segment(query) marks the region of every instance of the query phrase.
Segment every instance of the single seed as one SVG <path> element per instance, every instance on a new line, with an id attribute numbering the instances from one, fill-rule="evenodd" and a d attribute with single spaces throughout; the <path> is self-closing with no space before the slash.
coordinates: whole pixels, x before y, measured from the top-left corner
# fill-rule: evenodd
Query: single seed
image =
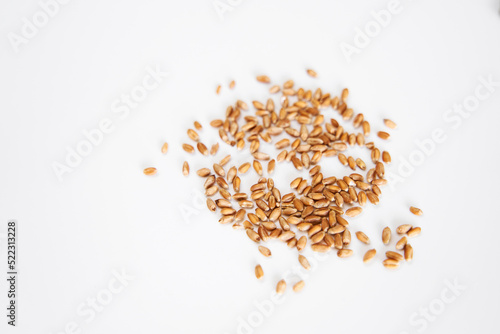
<path id="1" fill-rule="evenodd" d="M 345 214 L 350 217 L 355 217 L 359 215 L 362 211 L 362 208 L 360 207 L 353 207 L 346 210 Z"/>
<path id="2" fill-rule="evenodd" d="M 317 73 L 313 70 L 311 69 L 307 69 L 307 74 L 312 77 L 317 77 Z"/>
<path id="3" fill-rule="evenodd" d="M 261 163 L 257 160 L 254 160 L 253 165 L 254 169 L 257 173 L 257 174 L 261 176 L 263 175 L 263 171 Z"/>
<path id="4" fill-rule="evenodd" d="M 297 242 L 297 249 L 298 251 L 302 251 L 305 247 L 307 243 L 307 237 L 305 236 L 303 236 L 299 238 Z M 281 225 L 281 221 L 280 219 L 280 223 Z M 281 220 L 281 217 L 280 218 Z"/>
<path id="5" fill-rule="evenodd" d="M 365 254 L 363 258 L 363 262 L 366 263 L 370 262 L 375 256 L 376 254 L 376 249 L 369 249 Z"/>
<path id="6" fill-rule="evenodd" d="M 341 258 L 345 258 L 350 257 L 353 253 L 354 252 L 350 249 L 341 249 L 337 251 L 337 256 Z"/>
<path id="7" fill-rule="evenodd" d="M 210 154 L 212 155 L 215 155 L 218 151 L 219 147 L 219 143 L 217 143 L 213 145 L 212 146 L 210 150 Z"/>
<path id="8" fill-rule="evenodd" d="M 197 143 L 197 147 L 199 151 L 199 152 L 206 156 L 210 155 L 209 154 L 209 152 L 207 148 L 203 143 L 199 142 Z"/>
<path id="9" fill-rule="evenodd" d="M 188 128 L 187 133 L 191 140 L 198 142 L 197 141 L 199 140 L 199 136 L 197 132 L 195 130 L 189 129 Z"/>
<path id="10" fill-rule="evenodd" d="M 411 245 L 407 243 L 404 248 L 404 256 L 406 261 L 410 262 L 413 258 L 413 249 Z"/>
<path id="11" fill-rule="evenodd" d="M 397 124 L 391 120 L 389 119 L 384 119 L 384 124 L 391 129 L 395 129 L 397 128 Z"/>
<path id="12" fill-rule="evenodd" d="M 262 268 L 260 264 L 258 265 L 256 265 L 255 270 L 255 275 L 257 279 L 261 279 L 264 275 L 263 269 Z"/>
<path id="13" fill-rule="evenodd" d="M 187 161 L 184 161 L 183 165 L 182 170 L 184 176 L 188 176 L 189 174 L 189 170 L 190 172 L 189 166 Z"/>
<path id="14" fill-rule="evenodd" d="M 384 151 L 382 153 L 382 160 L 386 163 L 391 163 L 391 157 L 389 153 L 390 152 Z"/>
<path id="15" fill-rule="evenodd" d="M 251 165 L 252 164 L 248 163 L 248 162 L 243 164 L 238 168 L 238 172 L 242 174 L 246 173 L 250 167 Z"/>
<path id="16" fill-rule="evenodd" d="M 184 150 L 185 151 L 188 153 L 194 153 L 194 147 L 191 145 L 187 144 L 183 144 L 182 147 Z"/>
<path id="17" fill-rule="evenodd" d="M 207 198 L 207 206 L 209 210 L 215 212 L 216 210 L 216 205 L 214 201 L 210 198 Z"/>
<path id="18" fill-rule="evenodd" d="M 194 126 L 197 130 L 201 130 L 203 128 L 201 124 L 197 121 L 194 121 Z"/>
<path id="19" fill-rule="evenodd" d="M 285 292 L 286 288 L 286 284 L 285 280 L 281 279 L 277 284 L 276 289 L 276 293 L 279 294 L 283 294 Z"/>
<path id="20" fill-rule="evenodd" d="M 233 79 L 229 84 L 229 88 L 232 89 L 235 87 L 235 82 Z"/>
<path id="21" fill-rule="evenodd" d="M 221 165 L 217 164 L 213 164 L 213 168 L 216 173 L 220 176 L 223 177 L 225 176 L 225 172 L 223 168 L 222 169 Z"/>
<path id="22" fill-rule="evenodd" d="M 219 95 L 221 90 L 221 85 L 218 85 L 216 89 L 216 94 Z"/>
<path id="23" fill-rule="evenodd" d="M 396 232 L 399 234 L 406 234 L 413 226 L 410 224 L 404 224 L 397 227 Z"/>
<path id="24" fill-rule="evenodd" d="M 298 282 L 293 286 L 293 291 L 297 293 L 301 291 L 304 287 L 305 286 L 305 282 L 302 280 Z"/>
<path id="25" fill-rule="evenodd" d="M 327 245 L 319 244 L 313 244 L 312 246 L 311 244 L 311 249 L 316 252 L 319 252 L 324 253 L 329 251 L 330 249 L 331 248 Z"/>
<path id="26" fill-rule="evenodd" d="M 399 266 L 399 261 L 398 261 L 391 259 L 387 259 L 383 261 L 383 264 L 386 268 L 391 269 L 397 269 Z"/>
<path id="27" fill-rule="evenodd" d="M 358 239 L 360 241 L 366 244 L 370 244 L 370 241 L 367 235 L 364 233 L 360 231 L 358 231 L 357 233 L 356 231 L 356 236 Z"/>
<path id="28" fill-rule="evenodd" d="M 421 232 L 421 228 L 419 227 L 415 227 L 413 228 L 407 232 L 407 235 L 410 237 L 414 237 L 420 234 Z"/>
<path id="29" fill-rule="evenodd" d="M 260 253 L 266 257 L 270 257 L 271 255 L 271 251 L 267 248 L 263 246 L 259 246 L 258 249 Z"/>
<path id="30" fill-rule="evenodd" d="M 410 212 L 414 214 L 415 215 L 420 216 L 424 213 L 423 212 L 421 209 L 411 206 L 410 208 Z"/>
<path id="31" fill-rule="evenodd" d="M 153 167 L 147 167 L 149 168 L 145 168 L 143 172 L 144 172 L 144 174 L 149 176 L 154 175 L 157 173 L 157 169 Z"/>
<path id="32" fill-rule="evenodd" d="M 211 172 L 209 168 L 202 168 L 198 170 L 197 173 L 200 177 L 204 177 L 209 176 Z"/>
<path id="33" fill-rule="evenodd" d="M 229 162 L 231 158 L 231 155 L 228 155 L 222 159 L 221 160 L 219 164 L 221 166 L 223 166 Z"/>
<path id="34" fill-rule="evenodd" d="M 300 254 L 299 254 L 298 258 L 299 262 L 302 266 L 304 269 L 308 270 L 312 269 L 311 268 L 310 264 L 306 257 Z"/>
<path id="35" fill-rule="evenodd" d="M 397 242 L 396 247 L 397 250 L 402 250 L 406 244 L 407 242 L 407 237 L 405 236 L 403 237 Z"/>
<path id="36" fill-rule="evenodd" d="M 269 89 L 269 92 L 272 94 L 274 94 L 280 91 L 280 87 L 279 85 L 275 85 L 273 86 Z"/>
<path id="37" fill-rule="evenodd" d="M 383 230 L 382 235 L 382 240 L 385 245 L 386 245 L 390 242 L 391 238 L 391 231 L 389 227 L 385 227 Z"/>
<path id="38" fill-rule="evenodd" d="M 390 134 L 386 132 L 382 131 L 379 131 L 377 134 L 379 138 L 384 139 L 382 140 L 386 140 L 390 138 Z"/>
<path id="39" fill-rule="evenodd" d="M 387 251 L 385 254 L 388 259 L 392 259 L 398 261 L 402 261 L 404 256 L 399 253 L 392 251 Z"/>
<path id="40" fill-rule="evenodd" d="M 163 154 L 166 154 L 168 150 L 168 143 L 165 142 L 162 146 L 161 151 Z"/>
<path id="41" fill-rule="evenodd" d="M 256 77 L 257 81 L 261 82 L 262 83 L 270 83 L 270 78 L 268 76 L 264 75 L 260 75 Z"/>

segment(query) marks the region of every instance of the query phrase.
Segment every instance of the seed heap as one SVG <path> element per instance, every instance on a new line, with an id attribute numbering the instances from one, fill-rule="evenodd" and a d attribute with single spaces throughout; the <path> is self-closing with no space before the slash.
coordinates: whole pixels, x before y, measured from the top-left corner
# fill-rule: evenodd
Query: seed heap
<path id="1" fill-rule="evenodd" d="M 269 90 L 270 95 L 281 93 L 279 108 L 271 97 L 264 102 L 253 101 L 254 115 L 250 114 L 248 104 L 240 100 L 226 109 L 225 118 L 213 120 L 210 125 L 218 130 L 220 139 L 225 143 L 239 150 L 247 149 L 253 158 L 239 166 L 224 167 L 231 159 L 230 154 L 210 168 L 201 168 L 196 173 L 203 178 L 208 210 L 221 213 L 220 224 L 232 224 L 234 229 L 244 229 L 251 240 L 258 244 L 276 238 L 301 252 L 309 242 L 313 251 L 326 252 L 335 249 L 339 258 L 350 257 L 354 252 L 348 248 L 351 242 L 350 224 L 346 218 L 357 217 L 368 202 L 378 206 L 383 187 L 388 182 L 384 177 L 386 164 L 391 162 L 390 154 L 377 148 L 374 142 L 368 141 L 372 127 L 361 112 L 356 114 L 347 104 L 349 90 L 344 88 L 339 97 L 326 93 L 319 88 L 313 91 L 295 87 L 294 81 L 290 80 L 281 85 L 272 85 Z M 282 195 L 270 176 L 274 171 L 277 163 L 290 163 L 298 170 L 308 170 L 309 179 L 298 177 L 290 182 L 291 191 Z M 396 249 L 404 251 L 404 258 L 408 261 L 412 260 L 413 250 L 406 239 L 420 233 L 420 228 L 403 225 L 397 228 L 397 234 L 406 234 L 396 243 Z M 347 166 L 352 170 L 352 174 L 339 176 L 324 176 L 321 170 L 321 163 L 334 155 L 342 165 Z M 205 156 L 216 154 L 219 148 L 218 142 L 209 149 L 202 143 L 196 130 L 190 129 L 186 132 L 201 154 Z M 241 176 L 248 172 L 251 167 L 260 178 L 257 183 L 250 186 L 250 193 L 241 192 Z M 369 150 L 372 168 L 360 158 L 346 155 L 348 148 L 357 146 Z M 396 252 L 386 252 L 387 259 L 383 263 L 386 268 L 397 268 L 403 256 Z M 346 122 L 351 122 L 356 132 L 349 132 L 333 117 L 329 118 L 323 113 L 332 108 Z M 272 143 L 279 152 L 275 157 L 260 150 L 262 142 Z M 370 238 L 364 233 L 358 230 L 354 235 L 364 244 L 370 244 Z M 369 249 L 363 257 L 364 262 L 370 262 L 376 255 L 376 249 Z M 387 226 L 382 233 L 383 243 L 387 245 L 391 238 L 391 231 Z M 269 76 L 259 75 L 256 80 L 264 84 L 271 84 Z M 195 153 L 195 148 L 186 142 L 182 147 L 189 154 Z M 383 140 L 390 140 L 390 133 L 380 130 L 377 134 Z M 265 256 L 271 256 L 271 250 L 261 245 L 258 250 Z M 390 130 L 396 128 L 396 123 L 385 118 L 384 123 Z M 308 270 L 309 264 L 306 258 L 299 254 L 299 262 Z M 283 293 L 287 285 L 283 280 L 278 283 L 277 292 Z M 258 279 L 264 275 L 259 264 L 255 271 Z M 300 282 L 294 286 L 294 291 L 300 291 L 305 283 Z M 410 212 L 421 216 L 422 210 L 411 207 Z M 185 176 L 189 174 L 189 167 L 186 162 L 182 169 Z M 307 69 L 308 76 L 317 77 L 317 72 Z M 196 122 L 194 127 L 200 131 L 201 125 Z M 286 138 L 274 140 L 278 136 Z"/>

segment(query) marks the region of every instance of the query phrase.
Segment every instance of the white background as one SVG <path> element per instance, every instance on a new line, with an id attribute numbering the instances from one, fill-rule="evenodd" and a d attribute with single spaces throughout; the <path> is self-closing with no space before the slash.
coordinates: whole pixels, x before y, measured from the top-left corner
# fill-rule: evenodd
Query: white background
<path id="1" fill-rule="evenodd" d="M 8 40 L 9 32 L 20 34 L 24 16 L 30 19 L 41 7 L 33 0 L 2 1 L 0 5 L 0 78 L 1 97 L 0 233 L 5 233 L 8 219 L 18 220 L 19 253 L 18 326 L 14 329 L 6 325 L 7 285 L 2 277 L 0 285 L 1 333 L 61 333 L 74 321 L 81 333 L 237 333 L 240 322 L 257 311 L 255 304 L 269 298 L 278 280 L 297 264 L 297 252 L 279 243 L 271 243 L 272 259 L 263 258 L 245 233 L 217 223 L 217 216 L 198 206 L 193 194 L 203 187 L 194 170 L 214 163 L 198 154 L 190 156 L 179 148 L 187 140 L 186 131 L 196 119 L 206 127 L 200 133 L 207 144 L 216 143 L 217 135 L 207 122 L 224 116 L 225 107 L 240 98 L 248 102 L 266 97 L 267 88 L 255 81 L 255 74 L 268 74 L 277 84 L 291 78 L 299 85 L 338 94 L 343 87 L 350 87 L 349 105 L 370 120 L 373 132 L 383 129 L 382 118 L 392 118 L 399 126 L 385 146 L 393 155 L 393 170 L 419 148 L 415 142 L 430 137 L 433 130 L 441 127 L 447 138 L 393 191 L 386 187 L 379 207 L 368 206 L 361 216 L 351 220 L 352 231 L 364 230 L 379 253 L 373 263 L 365 266 L 360 259 L 368 247 L 353 239 L 354 257 L 340 260 L 335 254 L 317 264 L 307 278 L 305 290 L 295 295 L 289 287 L 284 298 L 261 323 L 242 333 L 295 333 L 318 332 L 357 333 L 416 333 L 424 327 L 408 320 L 440 299 L 448 281 L 467 287 L 431 321 L 425 321 L 425 333 L 496 333 L 500 302 L 499 273 L 498 166 L 499 87 L 455 130 L 443 118 L 448 109 L 474 94 L 480 76 L 500 81 L 500 3 L 492 0 L 401 1 L 402 11 L 349 63 L 340 50 L 341 42 L 352 43 L 357 30 L 373 20 L 370 12 L 387 8 L 388 1 L 280 1 L 246 0 L 219 18 L 211 0 L 177 1 L 72 1 L 61 9 L 17 54 Z M 382 226 L 396 227 L 404 222 L 421 226 L 424 232 L 413 240 L 414 261 L 391 273 L 380 265 L 386 248 L 379 241 Z M 114 128 L 81 164 L 59 182 L 52 168 L 54 160 L 63 164 L 68 151 L 85 138 L 81 131 L 95 129 L 104 118 L 112 119 Z M 112 111 L 112 103 L 141 83 L 147 68 L 158 66 L 170 75 L 125 119 Z M 82 303 L 103 293 L 115 272 L 123 270 L 134 277 L 92 321 L 76 312 Z M 278 165 L 276 181 L 284 194 L 295 171 L 288 165 Z M 325 169 L 338 176 L 349 172 L 334 157 Z M 254 264 L 261 263 L 266 274 L 263 282 L 254 279 Z M 182 161 L 189 160 L 193 172 L 187 179 L 181 175 Z M 425 215 L 416 218 L 407 211 L 410 204 L 423 208 Z M 159 171 L 156 177 L 145 177 L 141 170 L 154 165 Z M 6 261 L 5 235 L 0 240 L 2 269 Z M 305 74 L 306 67 L 315 69 L 320 75 L 314 80 Z M 191 208 L 199 212 L 184 218 L 179 208 Z M 222 144 L 217 160 L 234 151 Z M 229 166 L 245 161 L 245 154 L 236 154 Z M 167 156 L 159 152 L 164 140 L 171 144 Z M 254 175 L 241 179 L 246 187 L 257 179 Z M 230 92 L 226 84 L 234 78 L 238 85 Z M 217 97 L 215 87 L 222 83 L 222 94 Z"/>

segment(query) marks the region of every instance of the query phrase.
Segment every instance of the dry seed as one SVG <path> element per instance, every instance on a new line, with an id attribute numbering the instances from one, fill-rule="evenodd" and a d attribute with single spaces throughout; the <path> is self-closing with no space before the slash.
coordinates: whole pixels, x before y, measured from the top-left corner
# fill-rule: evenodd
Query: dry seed
<path id="1" fill-rule="evenodd" d="M 260 241 L 260 237 L 258 233 L 251 229 L 247 229 L 246 231 L 247 235 L 251 240 L 255 242 L 259 242 Z"/>
<path id="2" fill-rule="evenodd" d="M 301 291 L 304 287 L 305 286 L 305 282 L 302 280 L 298 282 L 293 286 L 293 291 L 297 293 Z"/>
<path id="3" fill-rule="evenodd" d="M 270 78 L 268 76 L 264 75 L 260 75 L 256 77 L 257 81 L 261 82 L 262 83 L 270 83 Z"/>
<path id="4" fill-rule="evenodd" d="M 299 238 L 297 242 L 297 249 L 298 251 L 302 251 L 305 247 L 307 243 L 307 239 L 306 236 L 303 236 Z M 280 222 L 281 224 L 281 219 Z"/>
<path id="5" fill-rule="evenodd" d="M 384 124 L 391 129 L 393 129 L 397 128 L 397 124 L 391 120 L 389 119 L 384 119 Z"/>
<path id="6" fill-rule="evenodd" d="M 376 249 L 369 249 L 365 254 L 363 258 L 363 262 L 366 263 L 370 262 L 375 256 L 376 254 Z"/>
<path id="7" fill-rule="evenodd" d="M 413 226 L 410 224 L 404 224 L 397 227 L 396 232 L 399 234 L 406 234 Z"/>
<path id="8" fill-rule="evenodd" d="M 396 247 L 397 250 L 402 250 L 406 244 L 407 242 L 407 237 L 405 236 L 403 237 L 397 242 Z"/>
<path id="9" fill-rule="evenodd" d="M 267 248 L 263 246 L 259 246 L 258 249 L 260 253 L 266 257 L 270 257 L 271 255 L 271 251 Z"/>
<path id="10" fill-rule="evenodd" d="M 229 88 L 232 89 L 235 87 L 235 82 L 233 79 L 229 84 Z"/>
<path id="11" fill-rule="evenodd" d="M 157 169 L 153 167 L 147 167 L 149 168 L 145 168 L 143 172 L 144 172 L 144 174 L 149 176 L 154 175 L 157 173 Z"/>
<path id="12" fill-rule="evenodd" d="M 413 249 L 411 245 L 407 243 L 404 248 L 404 257 L 406 261 L 410 262 L 413 258 Z"/>
<path id="13" fill-rule="evenodd" d="M 388 259 L 392 259 L 398 261 L 402 261 L 404 256 L 399 253 L 392 251 L 387 251 L 385 254 Z"/>
<path id="14" fill-rule="evenodd" d="M 285 280 L 281 279 L 277 284 L 276 289 L 276 293 L 281 295 L 282 294 L 285 292 L 286 288 L 286 284 Z"/>
<path id="15" fill-rule="evenodd" d="M 385 263 L 385 260 L 383 264 L 384 266 L 385 267 L 389 269 L 397 269 L 399 267 L 399 263 L 397 264 L 389 263 Z"/>
<path id="16" fill-rule="evenodd" d="M 217 143 L 213 145 L 212 146 L 210 150 L 210 154 L 212 155 L 214 155 L 218 152 L 219 146 L 219 144 Z"/>
<path id="17" fill-rule="evenodd" d="M 384 140 L 386 140 L 390 138 L 390 134 L 386 132 L 383 131 L 379 131 L 377 134 L 378 137 Z"/>
<path id="18" fill-rule="evenodd" d="M 390 152 L 384 151 L 382 153 L 382 160 L 386 163 L 391 163 L 391 157 L 389 153 Z"/>
<path id="19" fill-rule="evenodd" d="M 168 150 L 168 143 L 165 142 L 162 146 L 161 151 L 163 154 L 166 154 Z"/>
<path id="20" fill-rule="evenodd" d="M 188 176 L 189 174 L 189 170 L 190 172 L 189 166 L 187 161 L 184 161 L 182 169 L 182 172 L 184 176 Z"/>
<path id="21" fill-rule="evenodd" d="M 300 254 L 299 254 L 298 258 L 299 262 L 302 266 L 304 269 L 308 270 L 312 269 L 311 268 L 310 264 L 306 257 Z"/>
<path id="22" fill-rule="evenodd" d="M 217 173 L 219 176 L 223 177 L 225 176 L 225 172 L 223 168 L 222 169 L 221 165 L 217 164 L 213 164 L 213 168 L 216 174 Z"/>
<path id="23" fill-rule="evenodd" d="M 197 121 L 194 121 L 194 126 L 197 130 L 201 130 L 203 128 L 201 124 Z"/>
<path id="24" fill-rule="evenodd" d="M 251 164 L 247 162 L 247 163 L 242 164 L 238 169 L 239 173 L 243 174 L 247 172 L 251 165 Z"/>
<path id="25" fill-rule="evenodd" d="M 411 206 L 410 208 L 410 212 L 414 214 L 415 215 L 420 216 L 424 213 L 423 212 L 421 209 Z"/>
<path id="26" fill-rule="evenodd" d="M 263 174 L 263 169 L 261 164 L 258 160 L 254 160 L 253 165 L 254 170 L 256 171 L 258 175 L 262 176 Z"/>
<path id="27" fill-rule="evenodd" d="M 366 234 L 360 231 L 358 231 L 357 233 L 356 231 L 356 236 L 358 240 L 366 244 L 370 244 L 370 240 L 369 239 L 367 235 L 366 237 Z"/>
<path id="28" fill-rule="evenodd" d="M 362 211 L 362 208 L 360 207 L 353 207 L 346 210 L 345 214 L 350 217 L 355 217 L 359 215 Z"/>
<path id="29" fill-rule="evenodd" d="M 337 256 L 341 258 L 345 258 L 349 257 L 353 254 L 353 250 L 349 249 L 341 249 L 337 251 Z"/>
<path id="30" fill-rule="evenodd" d="M 415 227 L 411 229 L 407 232 L 408 237 L 414 237 L 420 234 L 421 232 L 421 228 L 419 227 Z"/>
<path id="31" fill-rule="evenodd" d="M 216 89 L 216 93 L 217 95 L 220 94 L 221 89 L 221 85 L 218 85 Z"/>
<path id="32" fill-rule="evenodd" d="M 209 152 L 207 148 L 203 143 L 199 142 L 198 144 L 197 142 L 197 147 L 200 153 L 206 156 L 210 155 L 209 154 Z"/>
<path id="33" fill-rule="evenodd" d="M 382 235 L 382 240 L 385 245 L 386 245 L 390 242 L 391 238 L 391 231 L 389 227 L 385 227 L 383 230 Z"/>
<path id="34" fill-rule="evenodd" d="M 275 85 L 273 86 L 269 89 L 269 92 L 272 94 L 274 94 L 280 91 L 280 87 L 279 85 Z"/>
<path id="35" fill-rule="evenodd" d="M 307 74 L 312 77 L 317 77 L 317 73 L 313 70 L 311 69 L 307 69 Z"/>
<path id="36" fill-rule="evenodd" d="M 198 142 L 197 141 L 199 140 L 199 136 L 197 132 L 195 130 L 189 129 L 188 128 L 187 133 L 191 140 Z"/>
<path id="37" fill-rule="evenodd" d="M 219 164 L 221 166 L 223 166 L 229 162 L 231 158 L 231 155 L 228 155 L 222 159 L 221 160 Z"/>
<path id="38" fill-rule="evenodd" d="M 191 145 L 187 144 L 183 144 L 182 147 L 184 150 L 185 151 L 188 153 L 194 153 L 194 147 Z"/>
<path id="39" fill-rule="evenodd" d="M 262 269 L 261 265 L 257 265 L 255 268 L 255 275 L 257 279 L 261 279 L 264 275 L 263 269 Z"/>
<path id="40" fill-rule="evenodd" d="M 207 206 L 209 210 L 214 212 L 215 210 L 216 212 L 216 205 L 212 199 L 211 198 L 207 198 Z"/>
<path id="41" fill-rule="evenodd" d="M 311 249 L 316 252 L 319 252 L 324 253 L 329 251 L 330 249 L 331 248 L 327 245 L 321 244 L 313 244 L 312 246 L 311 244 Z"/>

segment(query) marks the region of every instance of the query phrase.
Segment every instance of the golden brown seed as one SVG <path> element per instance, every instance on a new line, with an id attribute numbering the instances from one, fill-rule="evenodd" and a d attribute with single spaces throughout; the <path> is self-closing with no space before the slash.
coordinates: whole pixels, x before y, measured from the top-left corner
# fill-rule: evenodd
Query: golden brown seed
<path id="1" fill-rule="evenodd" d="M 389 119 L 384 119 L 384 124 L 391 129 L 393 129 L 397 128 L 397 124 L 391 120 Z"/>
<path id="2" fill-rule="evenodd" d="M 414 237 L 420 234 L 421 232 L 421 228 L 419 227 L 415 227 L 413 228 L 407 232 L 407 235 L 410 237 Z"/>
<path id="3" fill-rule="evenodd" d="M 225 172 L 223 168 L 218 164 L 214 164 L 213 167 L 214 171 L 220 176 L 223 177 L 225 176 Z"/>
<path id="4" fill-rule="evenodd" d="M 410 212 L 414 214 L 415 215 L 420 216 L 424 213 L 423 212 L 421 209 L 411 206 L 410 208 Z"/>
<path id="5" fill-rule="evenodd" d="M 187 153 L 194 153 L 194 147 L 191 145 L 187 144 L 183 144 L 182 147 Z"/>
<path id="6" fill-rule="evenodd" d="M 298 258 L 299 262 L 302 266 L 304 269 L 308 270 L 312 269 L 311 268 L 310 264 L 306 257 L 300 254 L 299 254 Z"/>
<path id="7" fill-rule="evenodd" d="M 319 244 L 313 244 L 312 246 L 311 244 L 311 249 L 316 252 L 319 252 L 324 253 L 329 251 L 330 249 L 331 248 L 327 245 Z"/>
<path id="8" fill-rule="evenodd" d="M 286 284 L 285 280 L 281 279 L 277 284 L 276 289 L 276 293 L 279 294 L 283 294 L 285 292 L 286 288 Z"/>
<path id="9" fill-rule="evenodd" d="M 275 166 L 275 160 L 273 159 L 268 163 L 267 172 L 268 170 L 268 174 L 272 174 L 274 172 Z"/>
<path id="10" fill-rule="evenodd" d="M 353 253 L 354 252 L 350 249 L 341 249 L 337 251 L 337 256 L 341 258 L 346 258 L 352 255 Z"/>
<path id="11" fill-rule="evenodd" d="M 239 173 L 243 174 L 247 172 L 251 165 L 251 164 L 247 162 L 247 163 L 242 164 L 238 169 Z"/>
<path id="12" fill-rule="evenodd" d="M 385 245 L 386 245 L 390 242 L 392 233 L 389 227 L 385 227 L 383 230 L 382 235 L 382 240 Z"/>
<path id="13" fill-rule="evenodd" d="M 271 256 L 271 252 L 268 248 L 263 246 L 259 246 L 258 249 L 260 253 L 266 257 L 270 257 Z"/>
<path id="14" fill-rule="evenodd" d="M 197 132 L 195 130 L 189 129 L 188 128 L 187 133 L 191 140 L 198 142 L 197 141 L 199 140 L 199 136 Z"/>
<path id="15" fill-rule="evenodd" d="M 383 262 L 384 267 L 388 268 L 389 269 L 397 269 L 399 267 L 399 263 L 390 263 L 386 262 L 387 260 Z"/>
<path id="16" fill-rule="evenodd" d="M 360 231 L 358 231 L 357 233 L 356 231 L 356 236 L 358 239 L 360 241 L 366 244 L 370 244 L 370 240 L 369 239 L 367 235 L 366 237 L 366 234 Z"/>
<path id="17" fill-rule="evenodd" d="M 232 89 L 235 87 L 235 82 L 233 79 L 229 84 L 229 88 Z"/>
<path id="18" fill-rule="evenodd" d="M 209 154 L 209 152 L 207 148 L 203 143 L 199 142 L 197 143 L 197 147 L 199 151 L 199 152 L 206 156 L 210 155 Z"/>
<path id="19" fill-rule="evenodd" d="M 273 86 L 269 89 L 269 92 L 272 94 L 274 94 L 280 91 L 280 87 L 279 85 L 275 85 Z"/>
<path id="20" fill-rule="evenodd" d="M 209 168 L 202 168 L 198 170 L 197 173 L 199 176 L 204 177 L 209 176 L 211 172 Z"/>
<path id="21" fill-rule="evenodd" d="M 207 198 L 207 206 L 210 211 L 216 211 L 216 205 L 214 201 L 210 198 Z"/>
<path id="22" fill-rule="evenodd" d="M 219 164 L 221 166 L 223 166 L 229 162 L 231 158 L 231 155 L 228 155 L 226 156 L 222 159 L 221 160 Z"/>
<path id="23" fill-rule="evenodd" d="M 402 250 L 405 246 L 407 242 L 407 237 L 405 236 L 403 237 L 397 242 L 396 247 L 397 250 Z"/>
<path id="24" fill-rule="evenodd" d="M 360 207 L 353 207 L 346 210 L 345 214 L 349 217 L 355 217 L 359 215 L 362 211 L 362 208 Z"/>
<path id="25" fill-rule="evenodd" d="M 154 175 L 157 173 L 157 169 L 153 167 L 147 167 L 149 168 L 145 168 L 143 172 L 144 172 L 144 174 L 149 176 Z"/>
<path id="26" fill-rule="evenodd" d="M 317 77 L 317 73 L 313 70 L 311 69 L 307 69 L 307 74 L 312 77 Z"/>
<path id="27" fill-rule="evenodd" d="M 382 160 L 386 163 L 391 163 L 391 157 L 389 153 L 390 152 L 384 151 L 382 153 Z"/>
<path id="28" fill-rule="evenodd" d="M 301 291 L 304 287 L 305 286 L 305 282 L 302 280 L 298 282 L 293 286 L 293 291 L 297 293 Z"/>
<path id="29" fill-rule="evenodd" d="M 282 233 L 281 234 L 279 237 L 280 240 L 283 241 L 287 241 L 295 237 L 295 233 L 292 231 L 286 231 Z"/>
<path id="30" fill-rule="evenodd" d="M 260 237 L 258 233 L 251 229 L 247 229 L 246 231 L 247 235 L 251 240 L 255 242 L 259 242 L 261 238 Z"/>
<path id="31" fill-rule="evenodd" d="M 376 249 L 369 249 L 365 254 L 363 258 L 363 262 L 366 263 L 370 262 L 375 256 L 376 254 Z"/>
<path id="32" fill-rule="evenodd" d="M 187 161 L 184 161 L 183 165 L 182 170 L 184 176 L 188 176 L 189 174 L 189 170 L 190 172 L 189 166 Z"/>
<path id="33" fill-rule="evenodd" d="M 214 120 L 210 122 L 210 125 L 213 127 L 220 127 L 222 126 L 224 122 L 222 120 L 218 119 L 216 120 Z"/>
<path id="34" fill-rule="evenodd" d="M 210 154 L 212 155 L 214 155 L 218 152 L 219 146 L 219 144 L 217 143 L 213 145 L 212 146 L 210 150 Z"/>
<path id="35" fill-rule="evenodd" d="M 404 224 L 397 227 L 396 232 L 399 234 L 404 234 L 408 232 L 413 226 L 410 224 Z"/>
<path id="36" fill-rule="evenodd" d="M 261 164 L 258 160 L 254 160 L 253 165 L 255 171 L 256 171 L 258 175 L 262 176 L 263 174 L 263 169 Z"/>
<path id="37" fill-rule="evenodd" d="M 404 256 L 406 261 L 410 262 L 413 258 L 413 249 L 411 245 L 407 243 L 404 248 Z"/>
<path id="38" fill-rule="evenodd" d="M 302 251 L 305 247 L 307 243 L 307 237 L 305 236 L 303 236 L 299 238 L 297 242 L 297 249 L 298 251 Z M 281 221 L 280 219 L 280 223 L 281 225 Z"/>
<path id="39" fill-rule="evenodd" d="M 345 102 L 345 101 L 347 98 L 349 94 L 349 90 L 346 88 L 342 91 L 341 96 L 341 101 Z"/>
<path id="40" fill-rule="evenodd" d="M 386 252 L 386 256 L 388 259 L 392 259 L 397 261 L 401 261 L 403 260 L 403 256 L 399 253 L 392 251 L 388 251 Z"/>
<path id="41" fill-rule="evenodd" d="M 197 130 L 201 130 L 203 128 L 201 124 L 197 121 L 194 121 L 194 126 Z"/>
<path id="42" fill-rule="evenodd" d="M 342 240 L 343 244 L 347 245 L 350 244 L 351 240 L 351 234 L 349 230 L 347 228 L 343 233 Z"/>
<path id="43" fill-rule="evenodd" d="M 383 131 L 379 131 L 377 134 L 378 137 L 384 140 L 386 140 L 390 138 L 390 134 L 386 132 Z"/>
<path id="44" fill-rule="evenodd" d="M 256 77 L 257 81 L 261 82 L 262 83 L 270 83 L 270 78 L 268 76 L 264 75 L 260 75 Z"/>
<path id="45" fill-rule="evenodd" d="M 168 143 L 165 142 L 162 146 L 161 151 L 164 155 L 165 154 L 168 152 Z"/>
<path id="46" fill-rule="evenodd" d="M 220 94 L 221 89 L 221 85 L 218 85 L 216 89 L 216 94 Z"/>
<path id="47" fill-rule="evenodd" d="M 264 275 L 263 269 L 262 269 L 261 265 L 257 265 L 255 268 L 255 275 L 257 279 L 261 279 Z"/>

